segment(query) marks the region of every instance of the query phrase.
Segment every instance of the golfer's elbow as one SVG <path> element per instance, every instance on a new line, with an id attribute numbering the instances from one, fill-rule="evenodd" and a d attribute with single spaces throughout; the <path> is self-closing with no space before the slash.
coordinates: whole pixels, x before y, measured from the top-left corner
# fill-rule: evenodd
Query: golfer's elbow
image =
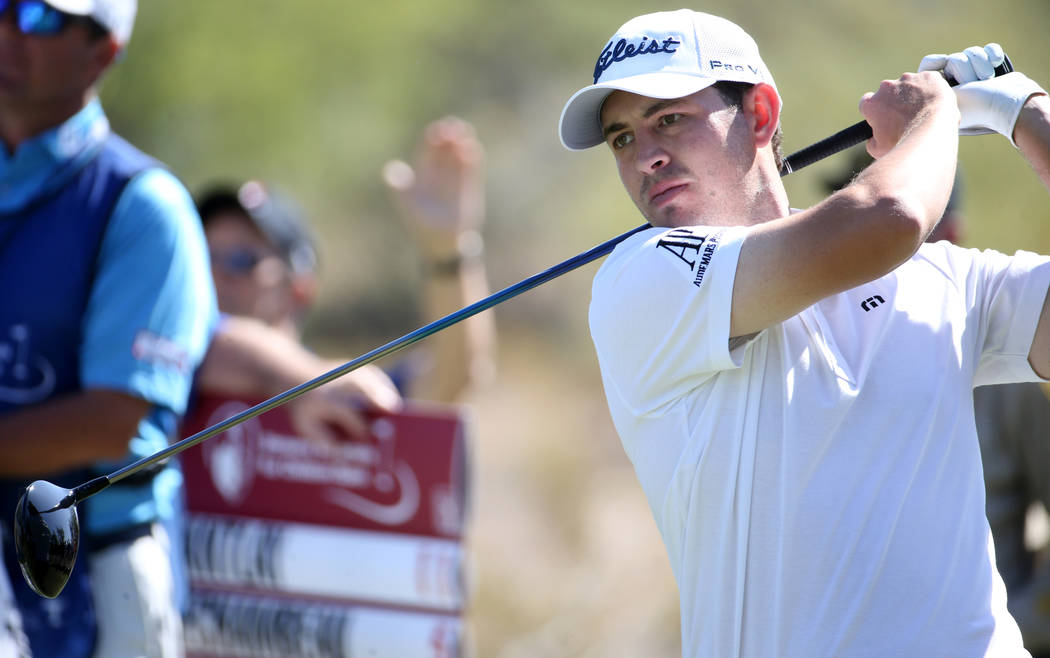
<path id="1" fill-rule="evenodd" d="M 912 256 L 929 234 L 938 221 L 940 214 L 921 199 L 912 198 L 904 194 L 892 194 L 879 197 L 872 208 L 877 217 L 881 230 L 886 236 L 888 241 L 892 246 L 890 250 L 902 261 Z"/>
<path id="2" fill-rule="evenodd" d="M 932 217 L 932 211 L 923 201 L 908 194 L 857 185 L 847 192 L 845 196 L 854 209 L 851 213 L 856 223 L 854 237 L 859 237 L 863 245 L 863 252 L 866 256 L 857 260 L 856 264 L 866 263 L 871 275 L 880 276 L 890 271 L 912 256 L 925 239 L 938 220 Z"/>

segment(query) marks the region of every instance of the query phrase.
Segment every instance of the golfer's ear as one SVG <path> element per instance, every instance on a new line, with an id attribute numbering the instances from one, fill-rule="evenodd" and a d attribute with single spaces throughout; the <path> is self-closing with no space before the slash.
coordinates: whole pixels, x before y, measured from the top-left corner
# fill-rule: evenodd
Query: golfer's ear
<path id="1" fill-rule="evenodd" d="M 757 146 L 761 148 L 770 142 L 779 124 L 781 104 L 779 96 L 774 87 L 765 83 L 757 83 L 749 90 L 744 99 L 744 108 L 747 113 Z"/>

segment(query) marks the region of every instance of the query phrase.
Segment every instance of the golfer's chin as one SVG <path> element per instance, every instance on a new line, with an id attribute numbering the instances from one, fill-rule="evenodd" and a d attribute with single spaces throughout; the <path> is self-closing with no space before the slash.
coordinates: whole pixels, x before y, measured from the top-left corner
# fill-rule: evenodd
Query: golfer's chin
<path id="1" fill-rule="evenodd" d="M 694 211 L 688 210 L 680 204 L 670 203 L 654 208 L 641 208 L 643 215 L 652 226 L 673 228 L 683 226 L 692 226 L 701 223 Z"/>

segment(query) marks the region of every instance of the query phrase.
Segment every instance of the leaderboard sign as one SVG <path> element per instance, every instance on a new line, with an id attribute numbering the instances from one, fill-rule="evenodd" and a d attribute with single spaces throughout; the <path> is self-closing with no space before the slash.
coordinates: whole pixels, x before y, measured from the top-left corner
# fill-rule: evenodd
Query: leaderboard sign
<path id="1" fill-rule="evenodd" d="M 187 485 L 187 559 L 191 582 L 191 604 L 185 622 L 187 653 L 194 657 L 309 658 L 395 657 L 458 658 L 465 655 L 463 614 L 467 603 L 465 551 L 463 545 L 469 490 L 466 422 L 459 407 L 416 405 L 396 414 L 371 416 L 369 439 L 323 447 L 294 435 L 285 408 L 274 409 L 184 452 L 181 457 Z M 253 406 L 258 401 L 205 397 L 186 421 L 183 434 L 192 434 Z"/>

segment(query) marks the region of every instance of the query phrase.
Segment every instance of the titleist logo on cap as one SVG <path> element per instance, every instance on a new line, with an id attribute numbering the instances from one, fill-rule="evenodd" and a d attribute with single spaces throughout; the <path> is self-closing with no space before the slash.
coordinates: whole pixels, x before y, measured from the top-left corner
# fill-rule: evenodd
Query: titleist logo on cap
<path id="1" fill-rule="evenodd" d="M 644 35 L 638 44 L 629 44 L 626 38 L 615 41 L 610 41 L 600 55 L 595 66 L 593 82 L 597 83 L 604 71 L 616 63 L 635 56 L 666 53 L 673 54 L 682 41 L 680 37 L 670 36 L 660 41 L 651 39 Z"/>

